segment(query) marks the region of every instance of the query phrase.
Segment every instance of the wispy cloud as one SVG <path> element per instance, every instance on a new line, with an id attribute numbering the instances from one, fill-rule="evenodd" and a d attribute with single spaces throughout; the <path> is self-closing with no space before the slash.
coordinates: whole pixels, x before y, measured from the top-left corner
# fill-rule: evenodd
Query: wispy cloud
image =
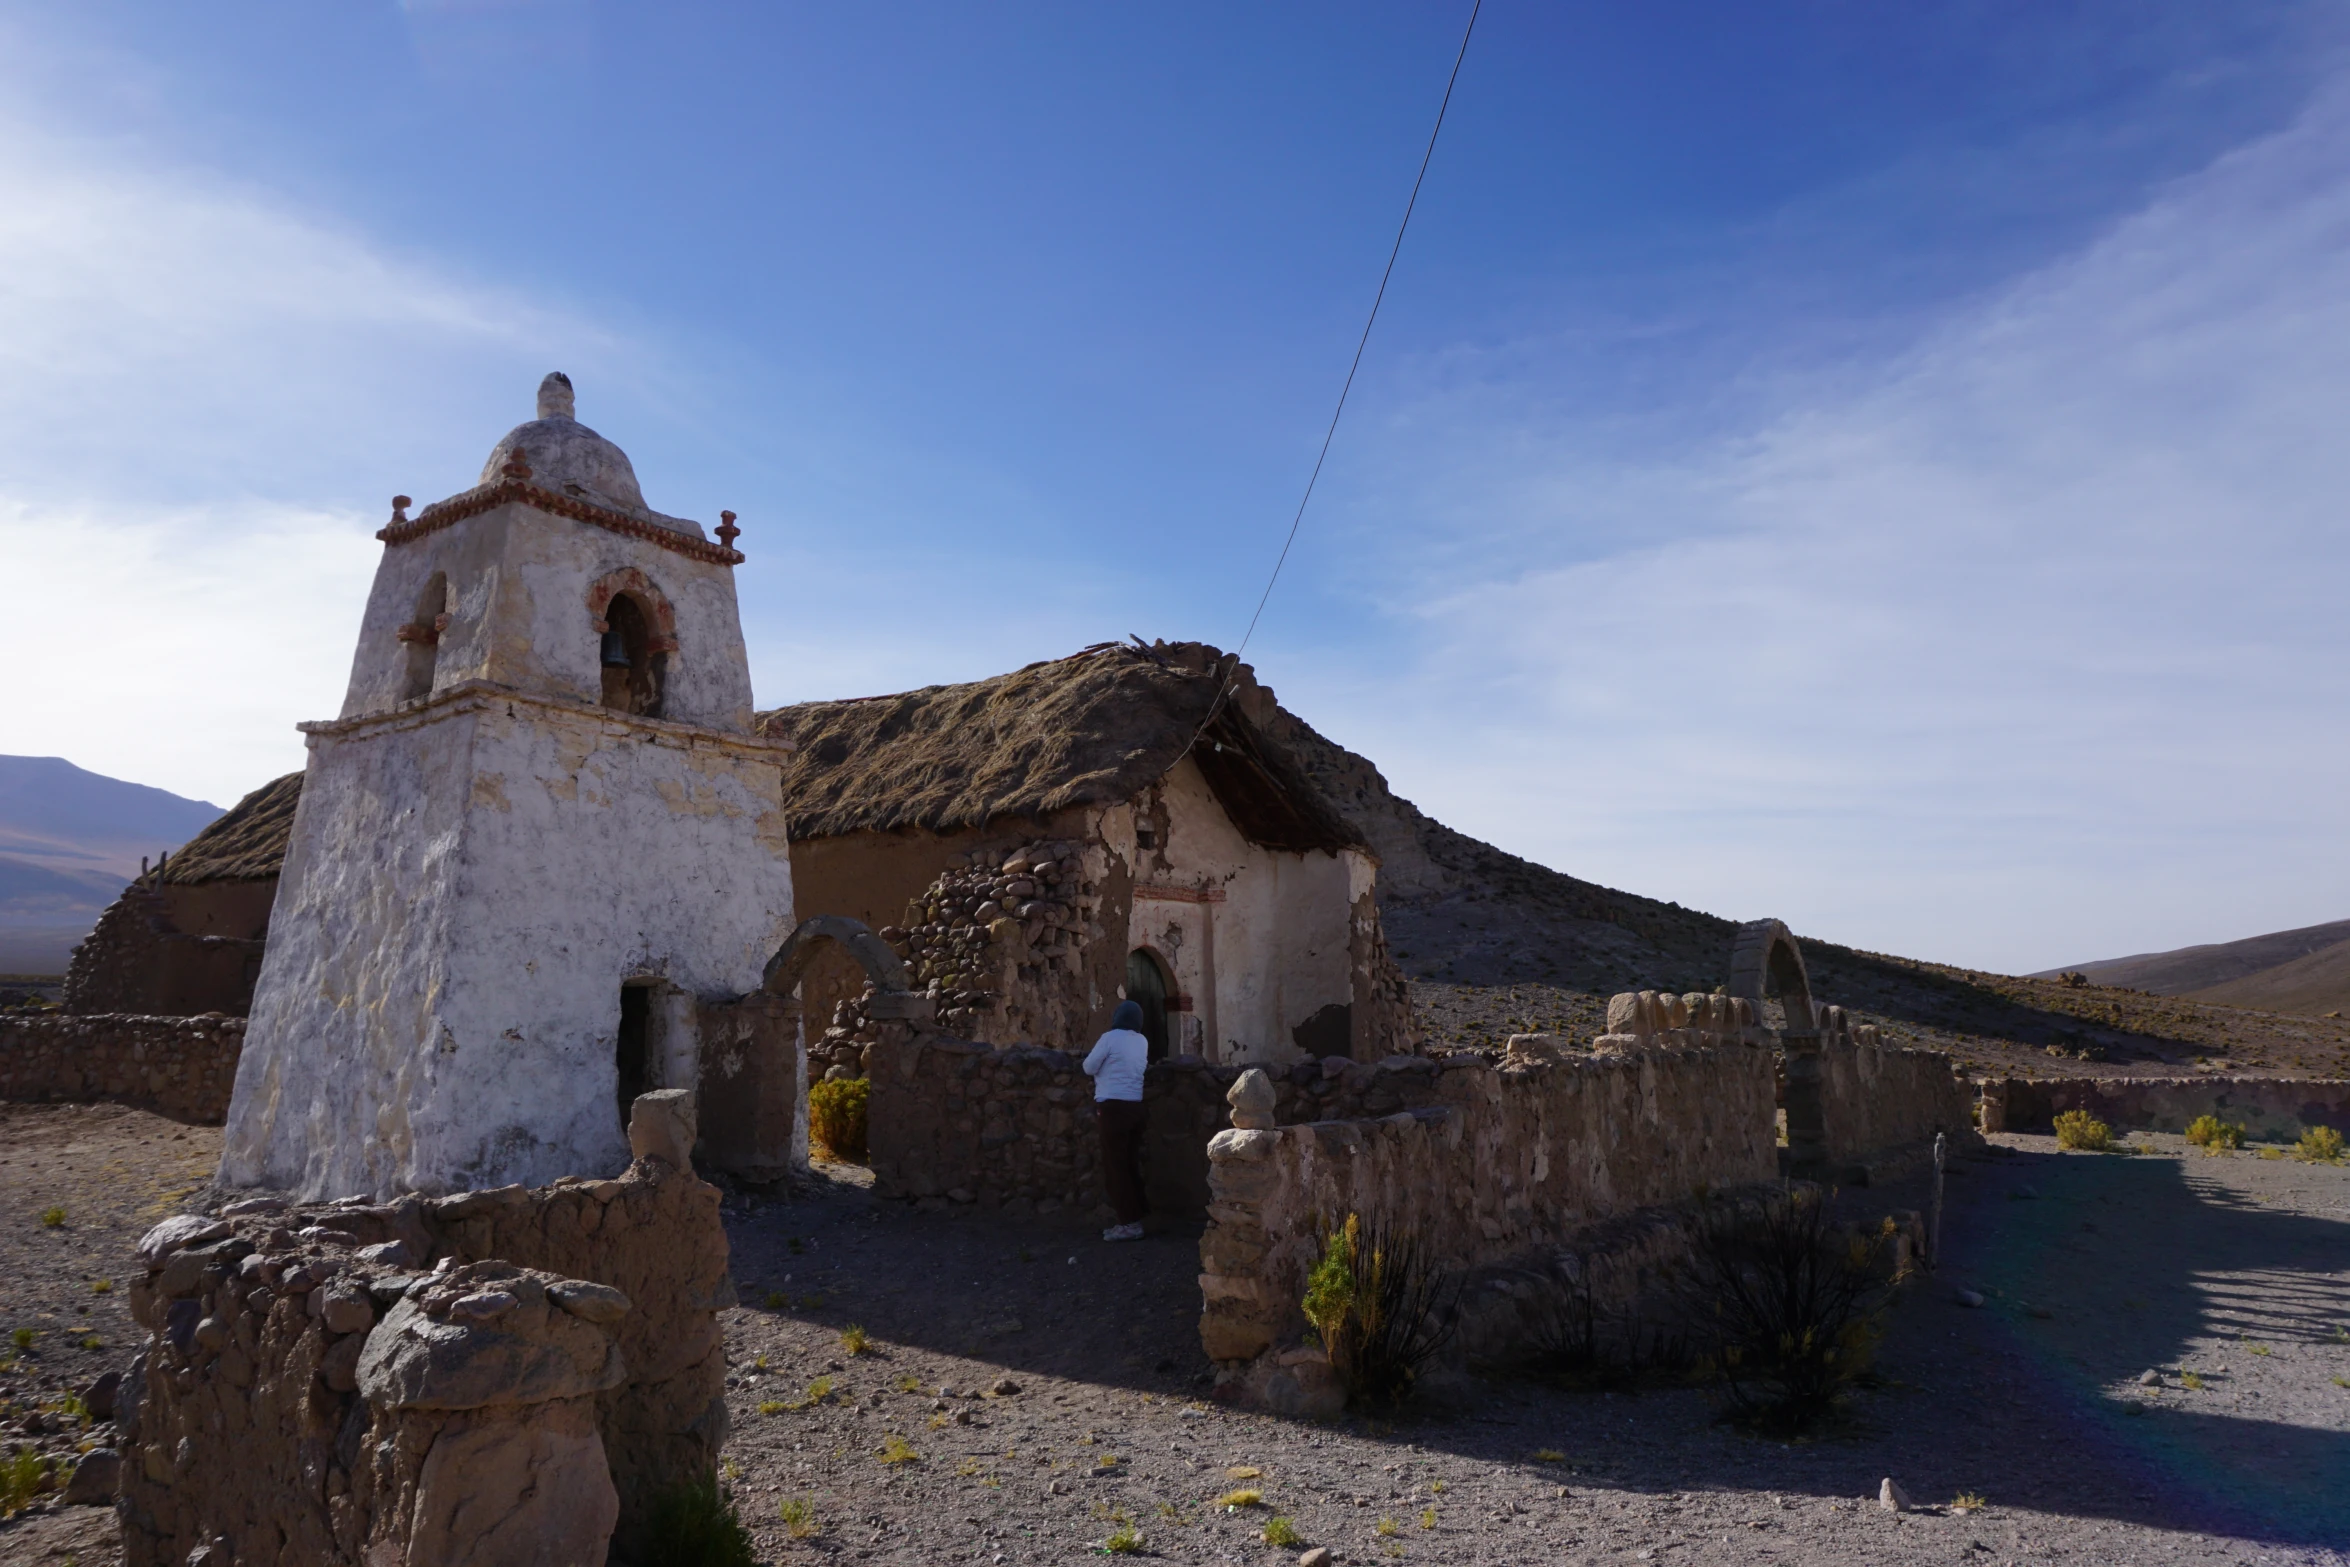
<path id="1" fill-rule="evenodd" d="M 360 233 L 207 174 L 125 158 L 123 152 L 17 124 L 0 127 L 0 550 L 18 587 L 13 625 L 43 672 L 0 708 L 0 750 L 67 755 L 81 765 L 223 801 L 302 760 L 294 720 L 337 709 L 353 631 L 378 548 L 370 538 L 390 490 L 438 475 L 444 492 L 472 482 L 467 458 L 485 450 L 553 356 L 582 367 L 630 352 L 612 333 L 402 256 Z"/>
<path id="2" fill-rule="evenodd" d="M 2332 92 L 2292 126 L 2178 183 L 2090 246 L 1950 318 L 1858 390 L 1801 399 L 1752 432 L 1672 469 L 1596 472 L 1527 453 L 1484 480 L 1505 507 L 1484 531 L 1533 569 L 1460 587 L 1415 612 L 1433 652 L 1409 679 L 1414 702 L 1361 703 L 1346 720 L 1405 788 L 1446 802 L 1456 823 L 1580 874 L 1745 917 L 1777 913 L 1824 937 L 2024 968 L 2338 917 L 2350 904 L 2350 847 L 2339 806 L 2350 738 L 2339 718 L 2350 696 L 2350 546 L 2340 526 L 2350 467 L 2350 94 Z M 1593 560 L 1572 557 L 1595 533 L 1614 546 Z M 1654 545 L 1620 542 L 1643 523 Z"/>

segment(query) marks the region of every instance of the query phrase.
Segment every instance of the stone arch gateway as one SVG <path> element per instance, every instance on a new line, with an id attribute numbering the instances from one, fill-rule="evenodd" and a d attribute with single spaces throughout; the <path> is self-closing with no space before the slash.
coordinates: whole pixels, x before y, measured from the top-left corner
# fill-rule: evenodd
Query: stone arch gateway
<path id="1" fill-rule="evenodd" d="M 1768 993 L 1779 996 L 1787 1014 L 1781 1036 L 1784 1064 L 1783 1096 L 1791 1171 L 1800 1174 L 1816 1173 L 1826 1165 L 1828 1145 L 1822 1090 L 1821 1033 L 1800 948 L 1786 925 L 1775 918 L 1742 924 L 1732 948 L 1730 993 L 1760 1003 Z"/>

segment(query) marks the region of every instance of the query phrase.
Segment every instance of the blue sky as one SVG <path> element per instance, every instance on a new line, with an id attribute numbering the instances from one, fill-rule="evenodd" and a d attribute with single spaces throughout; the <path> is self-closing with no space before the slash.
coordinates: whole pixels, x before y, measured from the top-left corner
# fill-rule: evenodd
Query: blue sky
<path id="1" fill-rule="evenodd" d="M 1443 820 L 1580 876 L 1870 947 L 2015 969 L 2250 933 L 2347 913 L 2343 495 L 2350 492 L 2350 12 L 2316 5 L 1533 5 L 1488 4 L 1329 471 L 1249 657 L 1287 701 Z M 49 7 L 0 3 L 0 540 L 42 676 L 0 708 L 0 745 L 222 801 L 301 760 L 293 722 L 335 710 L 388 496 L 462 489 L 549 367 L 574 375 L 583 418 L 629 449 L 654 506 L 746 527 L 740 585 L 762 703 L 976 677 L 1125 633 L 1237 640 L 1328 420 L 1466 15 L 1461 7 L 641 7 L 561 2 Z"/>

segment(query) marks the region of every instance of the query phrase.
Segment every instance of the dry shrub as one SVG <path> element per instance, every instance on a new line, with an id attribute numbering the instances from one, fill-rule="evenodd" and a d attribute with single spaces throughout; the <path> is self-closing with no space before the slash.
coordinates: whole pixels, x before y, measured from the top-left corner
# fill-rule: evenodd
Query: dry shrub
<path id="1" fill-rule="evenodd" d="M 840 1162 L 861 1162 L 867 1155 L 867 1110 L 870 1081 L 861 1077 L 820 1081 L 810 1089 L 809 1139 L 825 1156 Z"/>
<path id="2" fill-rule="evenodd" d="M 2241 1148 L 2245 1140 L 2246 1127 L 2220 1121 L 2216 1116 L 2208 1114 L 2198 1117 L 2187 1126 L 2184 1136 L 2189 1143 L 2204 1149 L 2207 1154 L 2217 1154 Z"/>
<path id="3" fill-rule="evenodd" d="M 711 1476 L 680 1483 L 654 1498 L 642 1560 L 650 1567 L 754 1567 L 756 1556 L 749 1533 L 737 1515 L 729 1493 Z"/>
<path id="4" fill-rule="evenodd" d="M 53 1468 L 51 1461 L 31 1447 L 18 1447 L 6 1459 L 0 1459 L 0 1518 L 10 1517 L 28 1506 L 50 1481 Z"/>
<path id="5" fill-rule="evenodd" d="M 2298 1157 L 2309 1162 L 2338 1163 L 2345 1156 L 2345 1140 L 2341 1132 L 2329 1126 L 2313 1126 L 2304 1131 L 2295 1147 Z"/>
<path id="6" fill-rule="evenodd" d="M 1572 1387 L 1588 1389 L 1627 1388 L 1645 1381 L 1682 1379 L 1695 1360 L 1687 1332 L 1679 1324 L 1627 1308 L 1613 1311 L 1597 1304 L 1593 1271 L 1586 1259 L 1577 1256 L 1574 1274 L 1565 1283 L 1545 1292 L 1529 1334 L 1528 1353 L 1518 1369 Z"/>
<path id="7" fill-rule="evenodd" d="M 2082 1151 L 2109 1151 L 2114 1145 L 2110 1126 L 2086 1111 L 2077 1109 L 2054 1116 L 2054 1129 L 2059 1148 Z"/>
<path id="8" fill-rule="evenodd" d="M 1322 1257 L 1310 1275 L 1302 1310 L 1319 1335 L 1352 1402 L 1393 1406 L 1408 1396 L 1421 1369 L 1453 1336 L 1460 1284 L 1443 1274 L 1418 1236 L 1384 1234 L 1350 1212 L 1343 1224 L 1325 1234 Z"/>
<path id="9" fill-rule="evenodd" d="M 1740 1421 L 1768 1430 L 1795 1433 L 1836 1412 L 1848 1388 L 1868 1369 L 1892 1287 L 1886 1264 L 1891 1222 L 1874 1232 L 1856 1233 L 1830 1224 L 1826 1192 L 1800 1186 L 1765 1204 L 1715 1203 L 1695 1219 L 1692 1265 L 1685 1277 L 1689 1314 L 1698 1332 L 1710 1337 L 1710 1352 L 1698 1363 L 1719 1381 Z"/>

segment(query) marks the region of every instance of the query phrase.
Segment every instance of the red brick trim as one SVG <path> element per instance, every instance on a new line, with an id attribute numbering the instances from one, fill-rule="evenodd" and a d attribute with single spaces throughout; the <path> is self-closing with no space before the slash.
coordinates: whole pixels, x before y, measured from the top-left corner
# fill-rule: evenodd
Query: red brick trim
<path id="1" fill-rule="evenodd" d="M 696 560 L 727 566 L 739 565 L 746 557 L 738 550 L 688 535 L 652 522 L 545 489 L 528 482 L 528 467 L 519 460 L 507 464 L 507 477 L 427 506 L 413 520 L 398 515 L 375 535 L 388 546 L 397 546 L 506 504 L 517 503 L 651 543 Z"/>
<path id="2" fill-rule="evenodd" d="M 648 651 L 656 653 L 675 652 L 678 648 L 674 610 L 662 591 L 636 567 L 626 567 L 607 574 L 590 586 L 586 598 L 593 628 L 599 635 L 609 629 L 607 615 L 612 600 L 624 593 L 637 598 L 652 620 Z"/>
<path id="3" fill-rule="evenodd" d="M 1166 901 L 1199 904 L 1218 904 L 1226 901 L 1226 893 L 1220 889 L 1194 888 L 1155 884 L 1138 884 L 1133 888 L 1132 897 L 1138 900 Z"/>

